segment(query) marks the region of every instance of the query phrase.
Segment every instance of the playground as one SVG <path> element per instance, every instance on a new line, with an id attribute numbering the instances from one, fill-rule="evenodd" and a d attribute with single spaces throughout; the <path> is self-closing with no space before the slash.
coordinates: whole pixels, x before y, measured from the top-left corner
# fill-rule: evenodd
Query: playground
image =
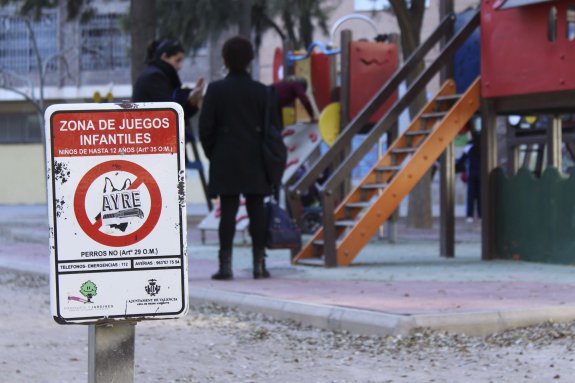
<path id="1" fill-rule="evenodd" d="M 302 230 L 302 248 L 268 250 L 269 279 L 253 280 L 246 212 L 240 209 L 234 248 L 233 281 L 214 281 L 209 277 L 217 267 L 218 201 L 207 201 L 206 206 L 187 205 L 187 233 L 187 282 L 192 309 L 183 319 L 167 321 L 144 321 L 138 325 L 136 374 L 144 381 L 165 381 L 167 375 L 175 381 L 279 381 L 410 382 L 429 381 L 514 382 L 569 381 L 573 368 L 572 347 L 575 304 L 573 300 L 575 233 L 572 165 L 575 159 L 572 110 L 575 106 L 575 72 L 571 70 L 575 40 L 575 8 L 567 0 L 483 0 L 480 7 L 456 14 L 444 8 L 440 23 L 409 57 L 399 58 L 397 37 L 377 35 L 377 40 L 355 39 L 352 31 L 341 28 L 340 48 L 318 41 L 303 52 L 278 46 L 274 71 L 278 80 L 290 75 L 306 78 L 317 122 L 297 103 L 284 112 L 284 138 L 289 154 L 279 201 Z M 85 381 L 85 332 L 81 326 L 48 325 L 48 213 L 45 206 L 0 206 L 0 283 L 5 321 L 0 326 L 8 335 L 0 345 L 10 357 L 1 363 L 3 375 L 16 382 L 23 371 L 29 381 L 41 381 L 50 373 Z M 466 222 L 465 215 L 455 212 L 456 146 L 474 125 L 480 138 L 480 219 Z M 432 201 L 432 227 L 423 229 L 408 228 L 402 209 L 416 185 L 430 175 L 433 168 L 437 172 L 439 201 Z M 187 172 L 204 172 L 194 141 Z M 54 364 L 49 349 L 64 350 Z M 424 95 L 425 101 L 408 117 L 408 112 Z M 32 356 L 38 363 L 24 371 Z M 303 198 L 313 190 L 313 204 Z"/>
<path id="2" fill-rule="evenodd" d="M 292 251 L 293 264 L 333 267 L 350 266 L 374 238 L 382 239 L 382 226 L 387 226 L 388 240 L 393 243 L 399 208 L 420 183 L 427 183 L 432 170 L 439 170 L 439 233 L 437 241 L 441 257 L 455 258 L 455 153 L 475 133 L 480 149 L 480 166 L 475 194 L 479 196 L 478 216 L 481 220 L 481 256 L 483 260 L 508 259 L 573 265 L 572 179 L 569 175 L 575 158 L 572 128 L 574 80 L 569 64 L 575 32 L 575 12 L 567 1 L 533 1 L 483 1 L 478 9 L 469 9 L 458 14 L 446 11 L 437 27 L 410 56 L 399 61 L 397 35 L 376 35 L 373 41 L 363 38 L 355 40 L 352 31 L 342 27 L 353 15 L 344 17 L 333 25 L 330 38 L 339 30 L 341 46 L 336 48 L 325 42 L 315 42 L 305 51 L 292 51 L 287 46 L 275 49 L 274 81 L 293 75 L 308 80 L 307 94 L 319 116 L 318 123 L 310 122 L 300 102 L 284 110 L 284 139 L 289 152 L 283 182 L 283 204 L 307 236 L 301 248 Z M 217 226 L 217 209 L 198 226 L 203 230 L 215 230 Z M 314 222 L 309 223 L 310 209 L 305 197 L 314 190 Z M 422 96 L 426 99 L 421 108 L 409 118 L 407 112 Z M 245 211 L 238 214 L 238 229 L 243 232 L 247 226 Z M 369 18 L 356 16 L 369 23 Z"/>

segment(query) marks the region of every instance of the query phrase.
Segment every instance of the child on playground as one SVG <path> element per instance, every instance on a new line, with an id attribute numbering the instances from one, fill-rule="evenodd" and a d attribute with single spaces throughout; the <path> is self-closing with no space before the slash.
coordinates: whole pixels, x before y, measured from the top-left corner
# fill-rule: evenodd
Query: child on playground
<path id="1" fill-rule="evenodd" d="M 467 185 L 466 208 L 466 212 L 467 222 L 470 223 L 474 220 L 475 211 L 477 211 L 477 216 L 479 220 L 481 217 L 480 189 L 480 175 L 481 171 L 480 158 L 480 135 L 478 131 L 474 129 L 470 129 L 471 138 L 469 140 L 461 156 L 456 160 L 456 171 L 462 173 L 462 179 Z"/>
<path id="2" fill-rule="evenodd" d="M 293 105 L 294 101 L 297 99 L 301 102 L 310 118 L 313 123 L 317 121 L 313 108 L 309 99 L 306 94 L 308 84 L 306 78 L 295 76 L 290 76 L 285 79 L 274 83 L 271 85 L 275 90 L 279 100 L 280 112 L 282 108 Z"/>

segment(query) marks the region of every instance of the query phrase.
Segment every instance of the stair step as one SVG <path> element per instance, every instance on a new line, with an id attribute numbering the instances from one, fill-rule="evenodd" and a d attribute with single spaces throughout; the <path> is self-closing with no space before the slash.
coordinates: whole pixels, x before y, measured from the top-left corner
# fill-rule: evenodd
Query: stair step
<path id="1" fill-rule="evenodd" d="M 315 246 L 319 247 L 323 247 L 325 243 L 325 241 L 323 240 L 315 240 L 311 243 Z M 339 244 L 339 241 L 336 241 L 336 248 Z"/>
<path id="2" fill-rule="evenodd" d="M 352 203 L 347 203 L 345 206 L 348 208 L 355 208 L 362 209 L 371 206 L 371 203 L 367 202 L 354 202 Z"/>
<path id="3" fill-rule="evenodd" d="M 322 258 L 307 258 L 301 259 L 297 261 L 297 264 L 307 266 L 325 267 L 325 261 L 322 256 Z"/>
<path id="4" fill-rule="evenodd" d="M 433 131 L 431 130 L 416 130 L 414 131 L 405 132 L 404 135 L 406 136 L 410 136 L 427 135 L 429 134 Z"/>
<path id="5" fill-rule="evenodd" d="M 361 184 L 360 189 L 364 190 L 383 189 L 389 184 L 385 183 L 377 183 L 375 184 L 368 184 L 362 185 Z"/>
<path id="6" fill-rule="evenodd" d="M 456 101 L 460 99 L 462 95 L 458 94 L 454 94 L 456 95 L 440 96 L 436 97 L 435 100 L 437 102 L 447 102 Z"/>
<path id="7" fill-rule="evenodd" d="M 391 165 L 389 166 L 384 166 L 378 167 L 374 169 L 377 172 L 382 172 L 393 171 L 397 171 L 401 170 L 402 166 L 396 165 Z"/>
<path id="8" fill-rule="evenodd" d="M 350 227 L 355 226 L 356 222 L 357 221 L 351 220 L 339 220 L 335 222 L 335 226 L 346 227 Z"/>
<path id="9" fill-rule="evenodd" d="M 399 148 L 393 149 L 392 148 L 391 153 L 395 154 L 414 153 L 417 149 L 418 148 L 407 147 L 405 148 Z"/>
<path id="10" fill-rule="evenodd" d="M 421 119 L 433 119 L 442 118 L 448 113 L 444 112 L 432 112 L 428 113 L 425 113 L 420 116 Z"/>

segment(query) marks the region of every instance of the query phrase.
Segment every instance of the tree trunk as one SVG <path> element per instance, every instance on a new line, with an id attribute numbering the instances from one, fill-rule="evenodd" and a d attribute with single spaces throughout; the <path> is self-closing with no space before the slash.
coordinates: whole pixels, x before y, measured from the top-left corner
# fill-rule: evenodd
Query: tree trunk
<path id="1" fill-rule="evenodd" d="M 307 49 L 313 41 L 313 26 L 311 18 L 311 11 L 310 9 L 312 5 L 309 1 L 305 2 L 302 1 L 300 5 L 300 15 L 299 19 L 300 29 L 300 40 L 303 45 L 302 49 Z"/>
<path id="2" fill-rule="evenodd" d="M 246 37 L 251 40 L 251 0 L 239 0 L 239 10 L 238 31 L 239 35 Z"/>
<path id="3" fill-rule="evenodd" d="M 145 61 L 148 44 L 156 38 L 156 13 L 155 0 L 131 0 L 130 5 L 130 21 L 131 43 L 131 76 L 133 84 L 146 65 Z"/>
<path id="4" fill-rule="evenodd" d="M 420 36 L 425 8 L 425 0 L 412 0 L 409 8 L 404 0 L 389 0 L 392 6 L 398 22 L 401 33 L 401 42 L 403 55 L 405 60 L 420 44 Z M 433 223 L 432 218 L 431 189 L 431 172 L 427 172 L 418 183 L 410 194 L 408 209 L 407 223 L 409 227 L 424 228 L 431 228 Z M 409 107 L 410 115 L 413 119 L 427 102 L 425 89 L 421 89 L 423 90 Z M 423 61 L 417 65 L 415 70 L 408 78 L 408 84 L 412 83 L 424 69 Z"/>
<path id="5" fill-rule="evenodd" d="M 292 15 L 288 10 L 284 10 L 281 17 L 284 24 L 284 27 L 287 33 L 287 38 L 293 49 L 300 49 L 296 35 L 295 30 L 295 26 L 294 21 Z"/>

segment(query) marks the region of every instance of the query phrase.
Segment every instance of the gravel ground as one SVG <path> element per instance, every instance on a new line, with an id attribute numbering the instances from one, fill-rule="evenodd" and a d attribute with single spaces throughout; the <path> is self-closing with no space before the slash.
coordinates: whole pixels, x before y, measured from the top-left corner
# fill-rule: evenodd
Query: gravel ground
<path id="1" fill-rule="evenodd" d="M 184 319 L 163 321 L 149 321 L 136 325 L 135 382 L 272 382 L 276 383 L 409 382 L 514 382 L 575 382 L 575 364 L 573 350 L 575 323 L 565 324 L 548 323 L 538 326 L 504 332 L 486 338 L 470 337 L 420 329 L 405 337 L 368 337 L 303 327 L 291 322 L 273 320 L 259 314 L 245 313 L 216 306 L 194 306 Z M 46 276 L 0 269 L 0 381 L 5 383 L 50 382 L 87 382 L 87 326 L 59 326 L 50 318 L 48 281 Z"/>

